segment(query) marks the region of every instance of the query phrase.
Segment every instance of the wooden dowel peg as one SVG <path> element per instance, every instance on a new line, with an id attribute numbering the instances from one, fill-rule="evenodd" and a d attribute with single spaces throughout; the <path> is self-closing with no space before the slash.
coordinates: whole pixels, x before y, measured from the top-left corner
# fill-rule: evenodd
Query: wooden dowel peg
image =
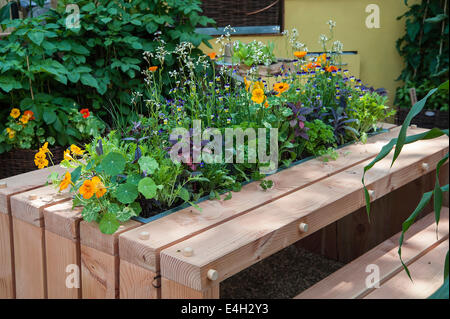
<path id="1" fill-rule="evenodd" d="M 0 189 L 4 189 L 7 188 L 7 183 L 5 182 L 0 182 Z"/>
<path id="2" fill-rule="evenodd" d="M 219 275 L 218 271 L 213 269 L 209 269 L 207 273 L 208 280 L 209 279 L 213 281 L 217 280 L 219 276 Z"/>
<path id="3" fill-rule="evenodd" d="M 303 232 L 307 232 L 309 227 L 308 224 L 304 223 L 300 223 L 299 226 L 300 231 Z"/>
<path id="4" fill-rule="evenodd" d="M 428 171 L 429 169 L 430 168 L 428 163 L 422 163 L 422 170 L 424 171 Z"/>
<path id="5" fill-rule="evenodd" d="M 140 238 L 138 239 L 144 240 L 148 240 L 150 236 L 149 232 L 145 231 L 141 231 L 143 232 L 140 232 L 138 236 Z"/>
<path id="6" fill-rule="evenodd" d="M 375 196 L 375 191 L 373 190 L 368 190 L 369 195 L 372 200 Z"/>
<path id="7" fill-rule="evenodd" d="M 417 125 L 415 124 L 413 124 L 409 126 L 411 127 L 409 128 L 413 129 L 417 129 Z"/>
<path id="8" fill-rule="evenodd" d="M 188 257 L 189 257 L 193 256 L 194 251 L 193 250 L 191 247 L 185 247 L 182 252 L 183 256 Z"/>
<path id="9" fill-rule="evenodd" d="M 28 200 L 35 200 L 39 197 L 38 196 L 33 194 L 28 196 Z"/>

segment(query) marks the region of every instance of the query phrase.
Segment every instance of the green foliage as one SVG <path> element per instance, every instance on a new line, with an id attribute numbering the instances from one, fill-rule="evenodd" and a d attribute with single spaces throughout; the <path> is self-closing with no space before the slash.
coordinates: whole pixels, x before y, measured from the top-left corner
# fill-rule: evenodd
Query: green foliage
<path id="1" fill-rule="evenodd" d="M 422 0 L 421 2 L 410 5 L 408 11 L 397 19 L 405 18 L 406 31 L 404 36 L 397 41 L 397 49 L 400 54 L 405 60 L 406 66 L 398 79 L 406 82 L 411 81 L 415 83 L 420 83 L 426 79 L 430 79 L 435 86 L 444 81 L 448 77 L 449 59 L 449 43 L 448 36 L 449 32 L 448 15 L 449 5 L 444 12 L 444 1 L 430 1 Z M 404 4 L 409 4 L 406 0 Z"/>
<path id="2" fill-rule="evenodd" d="M 388 144 L 383 147 L 381 151 L 371 163 L 364 167 L 364 171 L 362 181 L 364 188 L 367 212 L 370 217 L 370 197 L 365 182 L 365 173 L 369 170 L 378 162 L 387 156 L 395 146 L 395 150 L 391 166 L 392 166 L 400 154 L 403 146 L 417 141 L 431 139 L 445 135 L 449 136 L 449 129 L 443 130 L 435 128 L 426 132 L 410 136 L 406 136 L 407 130 L 413 117 L 417 115 L 425 106 L 428 98 L 434 94 L 438 90 L 445 91 L 448 97 L 449 83 L 448 81 L 439 86 L 439 88 L 432 89 L 425 97 L 414 105 L 408 114 L 404 122 L 397 138 L 391 140 Z M 442 165 L 448 161 L 449 155 L 448 152 L 438 163 L 436 169 L 436 181 L 434 190 L 424 193 L 418 205 L 411 215 L 406 219 L 402 225 L 402 232 L 399 241 L 399 247 L 398 252 L 402 265 L 410 279 L 412 279 L 407 265 L 403 262 L 401 254 L 405 234 L 428 203 L 433 199 L 436 225 L 438 226 L 440 219 L 440 214 L 442 206 L 443 193 L 449 191 L 449 185 L 440 186 L 439 179 L 440 169 Z M 447 254 L 444 272 L 444 285 L 434 294 L 429 298 L 439 298 L 448 296 L 448 252 Z"/>
<path id="3" fill-rule="evenodd" d="M 305 146 L 309 153 L 321 156 L 327 154 L 329 150 L 328 149 L 330 145 L 335 145 L 336 142 L 332 127 L 324 123 L 323 121 L 317 119 L 312 122 L 305 124 L 308 129 L 308 135 L 309 139 L 306 141 Z"/>
<path id="4" fill-rule="evenodd" d="M 359 136 L 367 136 L 368 132 L 376 130 L 378 123 L 395 114 L 395 110 L 390 110 L 386 104 L 387 102 L 387 97 L 374 93 L 367 93 L 359 99 L 354 99 L 349 103 L 348 112 L 348 117 L 358 120 L 349 124 L 349 126 L 355 128 Z"/>
<path id="5" fill-rule="evenodd" d="M 236 41 L 234 44 L 233 60 L 244 64 L 248 66 L 261 65 L 265 65 L 267 66 L 277 61 L 277 60 L 274 54 L 274 43 L 270 41 L 267 45 L 260 41 L 253 40 L 252 42 L 245 44 L 240 41 Z"/>
<path id="6" fill-rule="evenodd" d="M 416 83 L 409 81 L 402 87 L 399 87 L 396 92 L 396 95 L 394 104 L 400 107 L 404 107 L 408 108 L 412 107 L 411 102 L 409 91 L 411 88 L 415 88 L 418 101 L 425 97 L 430 90 L 435 87 L 432 80 L 426 79 L 421 82 Z M 440 90 L 428 98 L 427 103 L 427 109 L 434 110 L 449 111 L 449 106 L 448 97 L 444 91 Z"/>
<path id="7" fill-rule="evenodd" d="M 125 106 L 131 104 L 131 91 L 143 88 L 140 76 L 142 65 L 142 55 L 144 51 L 154 53 L 157 48 L 156 36 L 171 47 L 183 41 L 188 41 L 198 47 L 202 42 L 207 43 L 208 36 L 195 33 L 195 28 L 200 25 L 206 25 L 212 21 L 201 15 L 200 0 L 171 0 L 167 1 L 153 0 L 112 1 L 102 0 L 94 2 L 86 0 L 76 0 L 71 2 L 80 7 L 80 29 L 66 29 L 66 20 L 71 18 L 63 7 L 56 11 L 52 10 L 45 16 L 20 20 L 6 20 L 0 21 L 2 28 L 12 27 L 14 30 L 11 35 L 0 40 L 0 93 L 5 92 L 9 95 L 0 95 L 6 105 L 17 105 L 32 94 L 45 93 L 55 98 L 60 96 L 76 100 L 81 107 L 100 109 L 105 98 L 121 102 Z M 168 77 L 167 71 L 177 67 L 177 62 L 168 54 L 165 58 L 165 71 L 162 75 L 163 81 L 167 81 Z M 191 54 L 198 54 L 200 50 L 194 49 Z M 151 59 L 154 64 L 158 63 L 158 59 Z"/>

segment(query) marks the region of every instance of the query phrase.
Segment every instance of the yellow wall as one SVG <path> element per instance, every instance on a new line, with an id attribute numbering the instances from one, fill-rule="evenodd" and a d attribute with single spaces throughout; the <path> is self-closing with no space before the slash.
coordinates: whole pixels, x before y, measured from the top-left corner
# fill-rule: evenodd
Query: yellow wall
<path id="1" fill-rule="evenodd" d="M 395 19 L 407 10 L 403 0 L 285 0 L 285 28 L 289 30 L 295 27 L 300 31 L 300 42 L 305 43 L 310 51 L 320 51 L 321 47 L 318 42 L 320 34 L 328 34 L 327 20 L 331 19 L 336 22 L 335 39 L 340 40 L 344 45 L 344 51 L 358 51 L 360 64 L 359 68 L 355 65 L 348 68 L 352 70 L 359 69 L 360 77 L 366 85 L 386 88 L 389 93 L 389 98 L 392 105 L 396 88 L 400 83 L 395 81 L 403 67 L 403 61 L 395 49 L 396 40 L 403 36 L 405 28 L 403 19 L 399 21 Z M 280 36 L 241 36 L 234 38 L 247 42 L 256 39 L 263 41 L 274 41 L 276 45 L 276 55 L 282 57 L 286 56 L 285 40 Z M 368 15 L 365 11 L 368 4 L 377 4 L 380 9 L 380 29 L 368 29 L 365 22 Z M 211 41 L 214 51 L 218 51 L 215 41 Z M 213 51 L 205 46 L 202 48 L 207 52 Z M 409 1 L 410 5 L 416 1 Z"/>

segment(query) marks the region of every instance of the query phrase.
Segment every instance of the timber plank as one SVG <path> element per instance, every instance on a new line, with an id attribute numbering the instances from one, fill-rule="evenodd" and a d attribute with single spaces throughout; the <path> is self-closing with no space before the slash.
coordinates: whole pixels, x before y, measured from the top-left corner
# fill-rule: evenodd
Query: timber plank
<path id="1" fill-rule="evenodd" d="M 225 279 L 317 230 L 322 228 L 365 205 L 361 181 L 363 169 L 367 161 L 268 204 L 168 248 L 161 252 L 161 273 L 163 277 L 200 291 Z M 405 146 L 401 156 L 391 169 L 392 153 L 366 174 L 366 181 L 369 188 L 375 191 L 372 201 L 402 186 L 424 174 L 422 165 L 425 161 L 431 169 L 435 169 L 437 163 L 448 151 L 448 137 L 442 137 L 437 139 L 419 142 Z M 209 269 L 217 270 L 220 277 L 214 282 L 208 280 L 206 274 Z M 186 246 L 194 249 L 194 256 L 186 257 L 180 253 Z M 300 222 L 308 224 L 310 230 L 306 233 L 299 232 L 298 226 Z"/>
<path id="2" fill-rule="evenodd" d="M 448 239 L 443 242 L 423 256 L 414 262 L 408 267 L 412 277 L 413 281 L 407 276 L 406 272 L 402 271 L 394 277 L 383 284 L 365 297 L 365 299 L 423 299 L 427 298 L 435 292 L 443 283 L 444 278 L 443 274 L 444 270 L 444 263 L 445 257 L 449 249 L 449 243 Z"/>
<path id="3" fill-rule="evenodd" d="M 390 132 L 374 136 L 369 139 L 367 144 L 353 144 L 339 150 L 340 156 L 336 161 L 326 163 L 318 159 L 314 159 L 275 174 L 269 177 L 274 183 L 274 188 L 266 192 L 262 191 L 259 187 L 259 183 L 255 182 L 245 185 L 239 193 L 233 193 L 233 199 L 229 201 L 213 201 L 209 200 L 198 204 L 202 208 L 201 212 L 192 207 L 186 208 L 128 232 L 120 236 L 119 245 L 122 259 L 154 272 L 159 272 L 159 254 L 162 249 L 188 238 L 248 212 L 308 186 L 318 181 L 343 171 L 355 165 L 375 156 L 386 142 L 398 135 L 399 127 L 394 127 Z M 144 241 L 139 238 L 139 233 L 143 231 L 150 233 L 150 238 Z M 409 133 L 419 133 L 425 131 L 421 129 L 412 129 Z"/>
<path id="4" fill-rule="evenodd" d="M 130 263 L 124 260 L 120 260 L 120 299 L 161 299 L 160 281 L 158 275 L 148 270 Z"/>
<path id="5" fill-rule="evenodd" d="M 366 279 L 369 274 L 366 270 L 367 266 L 373 264 L 378 266 L 380 276 L 378 284 L 382 284 L 394 276 L 403 271 L 398 254 L 398 245 L 401 232 L 395 235 L 321 281 L 298 295 L 295 299 L 350 299 L 361 298 L 375 289 L 366 287 Z M 414 223 L 405 235 L 405 240 L 402 249 L 402 258 L 407 265 L 412 263 L 425 252 L 429 251 L 444 241 L 448 238 L 449 230 L 449 212 L 448 208 L 443 208 L 441 215 L 442 219 L 438 231 L 436 240 L 436 227 L 434 217 L 434 212 L 429 214 Z"/>
<path id="6" fill-rule="evenodd" d="M 14 272 L 12 248 L 12 240 L 11 236 L 12 234 L 11 229 L 12 225 L 11 216 L 6 214 L 0 214 L 0 299 L 11 299 L 15 298 Z"/>
<path id="7" fill-rule="evenodd" d="M 107 235 L 100 232 L 97 223 L 89 223 L 85 221 L 80 222 L 81 263 L 82 295 L 82 299 L 115 299 L 119 297 L 119 250 L 118 239 L 119 235 L 141 225 L 141 223 L 131 220 L 120 226 L 118 230 L 112 235 Z"/>
<path id="8" fill-rule="evenodd" d="M 0 298 L 15 298 L 14 267 L 13 263 L 14 259 L 13 252 L 14 250 L 13 245 L 12 224 L 10 198 L 16 194 L 43 186 L 46 182 L 47 177 L 50 173 L 55 172 L 61 173 L 65 171 L 60 166 L 54 166 L 44 169 L 26 173 L 0 180 L 1 184 L 3 185 L 0 189 L 0 261 Z"/>

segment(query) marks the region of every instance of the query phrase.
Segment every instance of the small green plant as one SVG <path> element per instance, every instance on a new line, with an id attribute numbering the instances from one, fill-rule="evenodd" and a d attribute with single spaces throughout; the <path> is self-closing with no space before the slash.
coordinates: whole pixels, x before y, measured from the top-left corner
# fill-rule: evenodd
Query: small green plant
<path id="1" fill-rule="evenodd" d="M 270 41 L 267 45 L 260 41 L 255 40 L 251 42 L 246 44 L 245 44 L 240 41 L 236 41 L 233 47 L 234 51 L 233 56 L 233 62 L 237 63 L 239 62 L 244 64 L 250 67 L 257 65 L 264 65 L 268 66 L 277 61 L 274 52 L 274 43 Z"/>
<path id="2" fill-rule="evenodd" d="M 307 133 L 309 137 L 305 144 L 306 150 L 311 154 L 321 156 L 332 153 L 329 149 L 330 146 L 335 146 L 336 142 L 333 130 L 333 128 L 322 121 L 317 119 L 312 122 L 304 124 L 308 129 Z"/>
<path id="3" fill-rule="evenodd" d="M 353 99 L 349 104 L 347 109 L 348 111 L 348 117 L 358 120 L 348 124 L 356 130 L 360 139 L 364 144 L 367 139 L 367 133 L 377 129 L 377 124 L 381 121 L 394 115 L 396 111 L 391 109 L 386 105 L 388 97 L 382 96 L 374 92 L 369 92 L 357 99 Z"/>

